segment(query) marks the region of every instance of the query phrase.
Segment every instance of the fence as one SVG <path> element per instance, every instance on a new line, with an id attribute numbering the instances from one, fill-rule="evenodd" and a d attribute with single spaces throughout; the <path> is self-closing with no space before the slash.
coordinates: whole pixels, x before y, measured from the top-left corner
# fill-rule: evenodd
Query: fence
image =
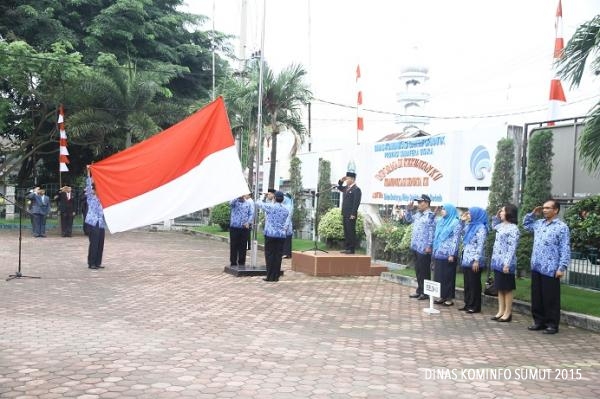
<path id="1" fill-rule="evenodd" d="M 567 270 L 566 277 L 563 283 L 571 285 L 598 290 L 600 290 L 600 267 L 597 250 L 590 250 L 592 251 L 581 252 L 573 251 L 570 264 Z"/>

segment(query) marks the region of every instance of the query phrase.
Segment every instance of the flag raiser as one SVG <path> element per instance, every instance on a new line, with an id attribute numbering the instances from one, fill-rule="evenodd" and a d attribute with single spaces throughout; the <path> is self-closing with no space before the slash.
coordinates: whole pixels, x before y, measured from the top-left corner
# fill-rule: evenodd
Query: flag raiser
<path id="1" fill-rule="evenodd" d="M 207 208 L 250 192 L 244 178 L 222 97 L 214 101 L 184 120 L 140 143 L 92 165 L 91 170 L 97 194 L 103 207 L 106 223 L 111 233 L 124 231 L 166 220 Z"/>

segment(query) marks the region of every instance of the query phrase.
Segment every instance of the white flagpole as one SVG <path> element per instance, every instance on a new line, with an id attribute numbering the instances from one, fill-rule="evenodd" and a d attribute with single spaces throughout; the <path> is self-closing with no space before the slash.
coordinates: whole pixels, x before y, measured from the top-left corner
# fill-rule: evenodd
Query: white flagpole
<path id="1" fill-rule="evenodd" d="M 263 130 L 262 117 L 262 108 L 264 61 L 264 48 L 265 30 L 266 8 L 266 0 L 263 0 L 263 14 L 262 19 L 261 42 L 260 52 L 259 71 L 258 104 L 257 127 L 257 143 L 255 175 L 254 201 L 255 207 L 253 229 L 251 262 L 253 267 L 257 267 L 257 245 L 258 223 L 258 210 L 257 203 L 260 197 L 260 188 L 259 181 L 261 161 L 262 134 Z"/>

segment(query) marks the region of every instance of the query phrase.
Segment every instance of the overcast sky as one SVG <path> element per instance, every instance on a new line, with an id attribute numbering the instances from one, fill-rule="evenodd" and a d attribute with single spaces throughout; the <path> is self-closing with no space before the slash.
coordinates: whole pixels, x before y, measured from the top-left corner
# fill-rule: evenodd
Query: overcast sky
<path id="1" fill-rule="evenodd" d="M 383 112 L 365 112 L 365 137 L 379 138 L 388 133 L 401 130 L 394 123 L 394 117 L 385 113 L 403 112 L 395 100 L 400 87 L 398 77 L 401 67 L 421 63 L 429 68 L 430 79 L 428 83 L 431 99 L 424 114 L 438 117 L 425 130 L 434 134 L 502 124 L 519 124 L 548 119 L 548 100 L 555 32 L 554 24 L 558 0 L 505 0 L 501 1 L 457 0 L 452 1 L 438 0 L 266 0 L 265 59 L 273 69 L 278 70 L 292 63 L 302 63 L 308 70 L 314 95 L 312 129 L 316 140 L 319 135 L 327 141 L 356 136 L 355 110 L 324 104 L 320 100 L 352 106 L 356 104 L 355 68 L 361 64 L 364 108 Z M 202 28 L 211 29 L 214 21 L 215 29 L 240 36 L 241 0 L 188 0 L 189 11 L 208 16 L 211 20 Z M 579 116 L 585 114 L 600 96 L 600 81 L 587 70 L 582 87 L 574 92 L 563 82 L 568 102 L 560 111 L 560 117 Z M 566 42 L 580 24 L 600 13 L 600 0 L 563 0 L 563 35 Z M 248 0 L 248 54 L 259 48 L 263 0 Z M 471 118 L 475 115 L 497 115 L 510 114 L 491 118 Z M 418 47 L 417 55 L 410 49 Z"/>

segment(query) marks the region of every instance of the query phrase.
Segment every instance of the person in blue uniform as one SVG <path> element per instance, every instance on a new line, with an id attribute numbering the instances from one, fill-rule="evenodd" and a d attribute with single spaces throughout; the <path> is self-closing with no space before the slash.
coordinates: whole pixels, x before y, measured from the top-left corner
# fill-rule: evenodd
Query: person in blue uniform
<path id="1" fill-rule="evenodd" d="M 412 224 L 412 232 L 410 248 L 415 253 L 415 269 L 417 280 L 417 288 L 414 294 L 409 295 L 410 298 L 415 298 L 421 300 L 425 300 L 430 297 L 424 294 L 424 280 L 431 280 L 431 261 L 433 244 L 436 221 L 435 220 L 435 215 L 430 208 L 431 199 L 428 195 L 424 194 L 408 203 L 404 218 L 407 222 Z M 414 207 L 414 201 L 418 203 Z"/>
<path id="2" fill-rule="evenodd" d="M 265 213 L 265 224 L 264 228 L 265 244 L 265 253 L 267 274 L 264 280 L 271 282 L 277 282 L 280 276 L 283 250 L 286 235 L 289 212 L 287 208 L 283 205 L 284 195 L 282 191 L 276 191 L 274 195 L 274 202 L 270 202 L 266 199 L 257 202 L 256 206 Z"/>
<path id="3" fill-rule="evenodd" d="M 523 227 L 526 231 L 533 232 L 534 238 L 531 260 L 531 311 L 535 323 L 527 328 L 532 331 L 542 330 L 546 334 L 555 334 L 559 332 L 560 312 L 560 280 L 565 274 L 571 258 L 570 245 L 570 232 L 568 227 L 558 216 L 560 209 L 560 205 L 555 199 L 549 199 L 541 206 L 536 207 L 524 217 Z"/>
<path id="4" fill-rule="evenodd" d="M 105 237 L 105 229 L 106 225 L 104 219 L 103 208 L 96 194 L 95 188 L 91 174 L 89 164 L 87 170 L 88 175 L 86 181 L 85 194 L 88 207 L 87 213 L 85 219 L 85 223 L 88 228 L 89 247 L 88 248 L 88 268 L 95 269 L 103 268 L 102 261 Z"/>
<path id="5" fill-rule="evenodd" d="M 253 202 L 249 200 L 250 194 L 245 195 L 230 201 L 230 226 L 229 230 L 230 236 L 230 266 L 244 266 L 246 261 L 247 247 L 254 216 L 254 206 Z"/>
<path id="6" fill-rule="evenodd" d="M 472 207 L 461 216 L 461 220 L 464 224 L 464 235 L 462 240 L 463 248 L 461 266 L 463 271 L 464 285 L 464 306 L 458 310 L 471 314 L 481 312 L 481 296 L 482 292 L 481 273 L 486 266 L 485 261 L 485 247 L 488 230 L 488 219 L 487 212 L 483 209 L 479 207 Z"/>

